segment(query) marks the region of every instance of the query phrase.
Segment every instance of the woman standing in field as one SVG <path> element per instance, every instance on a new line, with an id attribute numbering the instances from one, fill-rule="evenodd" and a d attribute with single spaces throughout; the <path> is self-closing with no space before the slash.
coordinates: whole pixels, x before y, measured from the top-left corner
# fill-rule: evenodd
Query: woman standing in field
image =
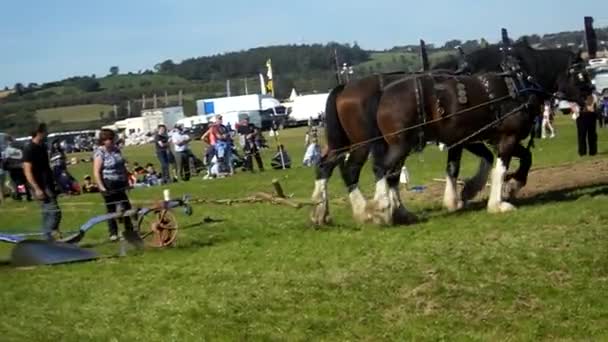
<path id="1" fill-rule="evenodd" d="M 95 151 L 94 160 L 93 173 L 99 189 L 105 202 L 108 213 L 118 212 L 118 208 L 123 211 L 129 210 L 132 208 L 126 192 L 129 187 L 128 180 L 128 172 L 125 165 L 125 161 L 115 142 L 115 134 L 112 130 L 106 129 L 102 129 L 99 135 L 99 148 Z M 116 220 L 108 220 L 110 241 L 118 241 L 118 228 Z M 123 219 L 126 232 L 133 232 L 133 225 L 129 216 Z"/>
<path id="2" fill-rule="evenodd" d="M 547 131 L 550 132 L 550 138 L 554 138 L 555 136 L 555 130 L 552 124 L 553 118 L 553 110 L 552 110 L 550 101 L 546 101 L 544 105 L 543 111 L 542 126 L 541 130 L 542 134 L 542 139 L 545 139 L 547 136 Z"/>

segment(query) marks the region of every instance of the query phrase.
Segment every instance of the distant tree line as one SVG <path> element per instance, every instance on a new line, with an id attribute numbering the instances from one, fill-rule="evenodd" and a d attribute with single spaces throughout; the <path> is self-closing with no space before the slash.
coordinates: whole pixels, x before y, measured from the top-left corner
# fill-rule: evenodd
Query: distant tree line
<path id="1" fill-rule="evenodd" d="M 333 70 L 335 63 L 333 56 L 336 50 L 339 57 L 339 62 L 354 65 L 369 60 L 369 52 L 360 48 L 358 44 L 343 44 L 331 43 L 324 45 L 319 44 L 307 45 L 287 45 L 255 48 L 239 52 L 234 52 L 212 56 L 187 59 L 177 64 L 170 60 L 165 61 L 155 66 L 155 70 L 161 73 L 177 75 L 187 79 L 207 81 L 214 80 L 222 80 L 250 76 L 255 76 L 259 73 L 266 74 L 266 61 L 272 58 L 272 67 L 276 74 L 303 74 Z"/>
<path id="2" fill-rule="evenodd" d="M 138 113 L 137 101 L 144 93 L 150 99 L 154 93 L 160 96 L 166 91 L 173 96 L 181 90 L 197 98 L 219 97 L 226 94 L 226 80 L 231 79 L 231 95 L 245 95 L 244 82 L 248 82 L 248 93 L 259 92 L 258 73 L 266 74 L 266 60 L 272 59 L 276 94 L 278 98 L 288 97 L 293 87 L 300 92 L 324 92 L 336 85 L 335 55 L 337 51 L 339 66 L 345 63 L 355 66 L 355 78 L 377 73 L 400 70 L 411 71 L 420 69 L 419 44 L 397 46 L 385 51 L 396 52 L 392 59 L 361 64 L 370 60 L 372 51 L 363 50 L 356 42 L 351 45 L 338 43 L 299 45 L 286 45 L 263 47 L 211 56 L 186 59 L 179 63 L 169 60 L 159 63 L 151 70 L 121 76 L 133 77 L 109 89 L 103 89 L 96 75 L 71 77 L 60 81 L 37 84 L 15 84 L 13 93 L 0 100 L 0 130 L 17 129 L 27 122 L 35 122 L 35 113 L 37 109 L 88 104 L 106 104 L 119 106 L 119 118 L 126 116 L 126 102 L 132 101 L 132 113 Z M 572 31 L 540 36 L 535 34 L 521 37 L 533 45 L 546 48 L 559 46 L 577 48 L 584 42 L 584 31 Z M 449 40 L 441 46 L 426 44 L 430 54 L 441 51 L 453 52 L 458 45 L 468 52 L 486 46 L 489 42 L 482 38 L 478 40 Z M 152 74 L 179 76 L 189 81 L 184 84 L 155 85 L 145 79 L 137 80 L 138 76 Z M 196 110 L 194 100 L 183 100 L 187 115 L 194 115 Z M 599 42 L 608 40 L 608 28 L 596 29 Z M 117 76 L 120 70 L 118 66 L 110 66 L 109 77 Z M 107 114 L 100 116 L 100 120 L 110 120 Z M 600 44 L 600 49 L 605 49 L 605 45 Z M 440 53 L 436 56 L 448 56 Z"/>

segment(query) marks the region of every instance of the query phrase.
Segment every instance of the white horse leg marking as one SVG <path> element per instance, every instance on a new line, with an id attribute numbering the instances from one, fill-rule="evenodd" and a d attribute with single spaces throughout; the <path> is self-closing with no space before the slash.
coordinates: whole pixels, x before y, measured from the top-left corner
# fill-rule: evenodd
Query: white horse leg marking
<path id="1" fill-rule="evenodd" d="M 456 179 L 446 174 L 446 183 L 444 195 L 444 206 L 451 212 L 459 210 L 463 207 L 463 203 L 458 197 L 457 187 L 457 183 Z"/>
<path id="2" fill-rule="evenodd" d="M 492 213 L 500 213 L 510 211 L 516 208 L 511 204 L 502 200 L 502 193 L 504 182 L 504 177 L 507 170 L 501 158 L 497 158 L 496 166 L 492 173 L 492 179 L 490 196 L 488 202 L 488 211 Z"/>
<path id="3" fill-rule="evenodd" d="M 351 205 L 353 212 L 353 216 L 358 222 L 363 223 L 367 221 L 368 217 L 366 210 L 367 205 L 367 201 L 358 187 L 349 193 L 349 197 Z"/>
<path id="4" fill-rule="evenodd" d="M 315 181 L 315 187 L 312 196 L 312 201 L 314 204 L 313 210 L 311 218 L 314 224 L 321 225 L 328 223 L 329 207 L 328 197 L 327 190 L 327 179 L 319 179 Z"/>
<path id="5" fill-rule="evenodd" d="M 388 184 L 385 176 L 376 183 L 376 190 L 373 203 L 372 210 L 373 211 L 371 214 L 375 223 L 382 224 L 392 224 L 392 219 L 391 202 L 389 193 Z"/>

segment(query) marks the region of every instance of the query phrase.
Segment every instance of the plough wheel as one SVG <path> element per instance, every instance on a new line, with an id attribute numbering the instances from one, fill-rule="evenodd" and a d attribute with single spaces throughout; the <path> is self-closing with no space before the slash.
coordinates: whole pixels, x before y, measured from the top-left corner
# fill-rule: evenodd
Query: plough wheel
<path id="1" fill-rule="evenodd" d="M 139 218 L 138 223 L 138 228 L 140 235 L 147 245 L 155 247 L 167 247 L 172 245 L 176 241 L 178 230 L 178 223 L 175 217 L 171 211 L 164 209 L 153 211 Z"/>

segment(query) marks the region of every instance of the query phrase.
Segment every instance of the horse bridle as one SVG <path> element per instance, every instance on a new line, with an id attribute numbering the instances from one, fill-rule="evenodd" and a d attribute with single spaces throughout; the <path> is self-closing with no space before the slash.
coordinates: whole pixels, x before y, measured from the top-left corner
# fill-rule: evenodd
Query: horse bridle
<path id="1" fill-rule="evenodd" d="M 589 74 L 585 65 L 581 62 L 574 64 L 568 69 L 567 74 L 569 78 L 574 77 L 576 83 L 574 86 L 584 94 L 586 95 L 587 93 L 592 94 L 593 90 L 590 86 Z M 564 93 L 558 91 L 552 95 L 554 99 L 563 100 L 580 104 L 584 99 L 572 99 L 567 97 Z"/>

